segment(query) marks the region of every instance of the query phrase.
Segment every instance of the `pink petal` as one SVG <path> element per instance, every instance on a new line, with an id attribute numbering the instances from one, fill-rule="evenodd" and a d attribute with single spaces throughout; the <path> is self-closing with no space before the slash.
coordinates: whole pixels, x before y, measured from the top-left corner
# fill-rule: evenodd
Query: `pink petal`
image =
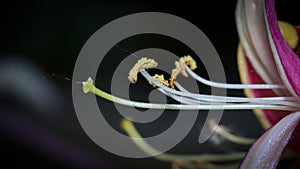
<path id="1" fill-rule="evenodd" d="M 274 126 L 263 134 L 252 146 L 248 152 L 240 167 L 242 169 L 246 168 L 247 169 L 262 169 L 266 168 L 270 169 L 272 168 L 276 168 L 282 154 L 291 138 L 294 131 L 299 122 L 300 118 L 300 112 L 296 112 L 285 117 L 281 120 Z"/>
<path id="2" fill-rule="evenodd" d="M 273 53 L 274 58 L 280 74 L 281 78 L 291 93 L 298 97 L 300 97 L 300 77 L 299 79 L 300 71 L 300 60 L 296 53 L 293 51 L 285 40 L 281 33 L 279 28 L 274 5 L 274 0 L 266 0 L 266 18 L 268 22 L 269 32 L 269 39 Z"/>
<path id="3" fill-rule="evenodd" d="M 277 123 L 281 119 L 285 116 L 291 113 L 292 112 L 286 111 L 267 110 L 262 110 L 264 114 L 268 120 L 272 125 Z M 249 61 L 250 60 L 246 60 L 247 70 L 247 75 L 249 84 L 255 84 L 259 83 L 260 84 L 264 84 L 264 83 L 260 76 L 258 75 L 253 67 Z M 273 97 L 277 95 L 271 90 L 264 90 L 254 89 L 250 91 L 252 92 L 252 93 L 255 98 L 264 97 Z"/>
<path id="4" fill-rule="evenodd" d="M 259 112 L 255 112 L 260 114 L 262 117 L 260 118 L 265 118 L 271 125 L 275 125 L 278 122 L 284 117 L 291 113 L 292 112 L 286 111 L 282 111 L 266 110 L 262 110 Z M 245 64 L 242 68 L 241 66 L 240 69 L 244 73 L 246 73 L 247 80 L 249 84 L 258 84 L 256 83 L 262 84 L 264 83 L 260 76 L 258 75 L 248 59 L 246 57 Z M 297 133 L 289 143 L 289 147 L 295 152 L 299 154 L 300 154 L 300 148 L 299 144 L 300 140 L 300 127 L 296 129 L 295 133 Z M 276 94 L 271 90 L 257 90 L 253 89 L 255 90 L 250 90 L 253 97 L 269 97 L 276 96 Z M 298 27 L 298 31 L 300 34 L 300 27 Z"/>

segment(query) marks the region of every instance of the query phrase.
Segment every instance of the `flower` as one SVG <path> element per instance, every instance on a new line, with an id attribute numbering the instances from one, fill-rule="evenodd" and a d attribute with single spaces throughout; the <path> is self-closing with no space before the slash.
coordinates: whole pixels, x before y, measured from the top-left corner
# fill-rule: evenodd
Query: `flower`
<path id="1" fill-rule="evenodd" d="M 297 31 L 290 25 L 284 22 L 280 22 L 279 26 L 276 18 L 273 0 L 239 0 L 236 11 L 236 18 L 239 35 L 241 42 L 238 51 L 239 70 L 243 84 L 227 84 L 206 80 L 191 70 L 197 67 L 196 63 L 191 56 L 186 56 L 179 59 L 179 62 L 175 62 L 176 67 L 173 71 L 170 80 L 165 80 L 163 75 L 156 75 L 152 76 L 145 70 L 157 67 L 157 64 L 153 59 L 141 58 L 129 73 L 128 77 L 131 83 L 136 83 L 139 73 L 161 92 L 179 102 L 181 104 L 170 104 L 148 103 L 123 99 L 112 95 L 101 90 L 94 86 L 92 79 L 89 78 L 87 82 L 83 82 L 83 90 L 85 93 L 90 92 L 110 101 L 127 106 L 142 108 L 161 109 L 190 110 L 234 110 L 254 109 L 263 126 L 267 129 L 274 125 L 271 129 L 267 130 L 252 146 L 242 164 L 240 168 L 255 168 L 276 167 L 281 155 L 292 136 L 300 118 L 300 102 L 299 98 L 300 94 L 300 79 L 298 80 L 300 61 L 292 49 L 298 47 L 298 38 Z M 237 151 L 225 154 L 181 155 L 162 153 L 146 143 L 143 139 L 136 140 L 132 139 L 134 143 L 147 153 L 162 161 L 169 161 L 173 163 L 173 168 L 178 168 L 183 165 L 187 168 L 203 168 L 207 167 L 216 168 L 221 168 L 215 162 L 241 160 L 245 156 L 245 152 L 241 151 Z M 176 76 L 181 75 L 186 76 L 190 76 L 199 82 L 215 88 L 236 89 L 244 89 L 248 97 L 220 96 L 192 93 L 188 91 L 176 81 Z M 237 136 L 232 134 L 223 126 L 217 127 L 214 119 L 210 119 L 208 123 L 213 131 L 226 140 L 238 144 L 244 144 L 249 145 L 253 143 L 253 139 Z M 122 129 L 131 137 L 141 137 L 131 121 L 127 119 L 121 122 Z M 297 151 L 297 147 L 293 147 L 293 141 L 299 137 L 295 136 L 290 145 L 293 149 Z M 237 167 L 237 162 L 232 165 L 226 166 L 228 168 Z"/>

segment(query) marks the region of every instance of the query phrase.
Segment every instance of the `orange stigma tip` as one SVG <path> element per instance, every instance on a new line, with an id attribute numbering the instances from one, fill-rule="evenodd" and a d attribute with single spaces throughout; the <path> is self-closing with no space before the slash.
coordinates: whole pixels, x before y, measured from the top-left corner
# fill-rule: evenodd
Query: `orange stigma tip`
<path id="1" fill-rule="evenodd" d="M 168 80 L 170 80 L 169 85 L 171 88 L 174 88 L 174 84 L 175 78 L 172 77 Z"/>

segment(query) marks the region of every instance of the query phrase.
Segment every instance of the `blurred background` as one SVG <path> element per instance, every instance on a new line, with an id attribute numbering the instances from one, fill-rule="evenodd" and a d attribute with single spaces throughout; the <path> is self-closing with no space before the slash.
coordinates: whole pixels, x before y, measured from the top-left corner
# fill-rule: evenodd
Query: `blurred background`
<path id="1" fill-rule="evenodd" d="M 74 111 L 72 100 L 72 78 L 73 68 L 80 50 L 90 36 L 104 25 L 115 19 L 130 14 L 149 11 L 169 13 L 186 19 L 201 29 L 211 41 L 220 55 L 226 74 L 227 82 L 234 83 L 240 83 L 236 61 L 236 50 L 239 42 L 235 23 L 235 13 L 236 1 L 202 1 L 197 3 L 190 1 L 169 2 L 151 1 L 90 1 L 46 1 L 2 1 L 0 8 L 0 37 L 1 41 L 0 52 L 0 143 L 1 150 L 0 168 L 56 168 L 85 169 L 106 168 L 110 169 L 123 168 L 172 168 L 170 163 L 160 162 L 151 158 L 141 159 L 131 159 L 117 156 L 102 149 L 89 139 L 81 127 Z M 251 137 L 257 137 L 263 132 L 251 111 L 226 111 L 220 123 L 225 125 L 240 135 Z M 222 147 L 209 142 L 202 145 L 197 144 L 200 128 L 206 115 L 204 113 L 199 115 L 193 129 L 185 139 L 169 152 L 181 154 L 187 153 L 196 154 L 225 151 L 218 148 Z M 184 54 L 185 48 L 176 46 L 176 43 L 164 43 L 163 38 L 152 36 L 145 36 L 122 42 L 121 46 L 132 51 L 149 47 L 160 47 L 173 51 L 179 55 Z M 289 2 L 276 1 L 276 6 L 278 18 L 294 24 L 300 24 L 296 17 L 296 5 Z M 170 125 L 176 116 L 166 112 L 160 119 L 155 122 L 155 128 L 149 126 L 136 125 L 143 135 L 155 135 Z M 128 54 L 118 49 L 112 49 L 111 53 L 105 57 L 109 60 L 116 56 L 116 60 L 105 65 L 98 70 L 110 69 L 121 62 L 120 58 Z M 120 118 L 115 111 L 105 117 L 117 131 Z M 102 74 L 100 70 L 99 77 L 103 76 L 104 82 L 96 84 L 106 91 L 110 91 L 107 86 L 111 76 L 107 74 Z M 133 90 L 137 93 L 144 90 L 150 92 L 152 88 L 141 81 Z M 97 99 L 105 111 L 114 110 L 112 105 L 103 100 Z M 243 91 L 227 91 L 231 95 L 243 96 Z M 144 95 L 132 94 L 133 98 L 138 99 Z M 245 151 L 248 147 L 235 147 L 236 149 Z M 227 144 L 230 149 L 234 145 Z"/>

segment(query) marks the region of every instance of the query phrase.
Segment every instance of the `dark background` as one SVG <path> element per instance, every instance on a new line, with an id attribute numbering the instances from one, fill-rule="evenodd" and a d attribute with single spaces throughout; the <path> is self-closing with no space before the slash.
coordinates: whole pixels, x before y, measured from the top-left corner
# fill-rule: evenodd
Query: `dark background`
<path id="1" fill-rule="evenodd" d="M 238 39 L 234 16 L 236 1 L 201 1 L 197 3 L 190 1 L 169 2 L 149 1 L 99 1 L 95 2 L 77 1 L 50 1 L 2 1 L 0 8 L 0 79 L 0 147 L 1 153 L 0 168 L 81 168 L 144 168 L 171 168 L 171 164 L 155 160 L 151 158 L 143 159 L 130 159 L 117 156 L 105 151 L 91 141 L 82 129 L 76 116 L 72 102 L 71 83 L 73 68 L 81 48 L 91 35 L 105 24 L 122 16 L 138 12 L 151 11 L 169 13 L 183 18 L 194 24 L 202 30 L 212 42 L 221 57 L 226 73 L 227 81 L 233 83 L 239 83 L 240 81 L 237 69 L 236 54 Z M 226 111 L 220 123 L 227 126 L 240 135 L 251 137 L 256 137 L 263 132 L 257 121 L 250 111 Z M 202 121 L 205 114 L 199 116 L 198 122 L 190 133 L 180 144 L 170 151 L 170 153 L 190 153 L 217 152 L 219 147 L 209 143 L 202 145 L 197 144 L 197 138 Z M 277 14 L 279 19 L 295 24 L 300 24 L 297 15 L 296 5 L 288 1 L 276 1 Z M 150 135 L 170 125 L 174 116 L 167 113 L 157 123 L 155 130 L 148 127 L 140 126 L 140 131 L 146 135 Z M 144 37 L 130 43 L 139 43 L 130 50 L 135 50 L 155 45 L 159 46 L 160 38 Z M 119 118 L 109 114 L 108 121 L 112 122 L 113 128 L 118 128 Z M 243 91 L 227 91 L 231 94 L 243 96 Z M 145 85 L 141 82 L 135 90 L 142 91 Z M 100 104 L 109 105 L 104 100 L 98 99 Z M 245 147 L 235 147 L 240 150 L 245 150 Z M 164 47 L 172 50 L 172 45 Z M 125 55 L 120 51 L 116 51 L 120 55 Z M 173 50 L 180 52 L 180 47 Z M 228 144 L 229 149 L 235 146 Z M 137 41 L 142 39 L 143 43 Z M 108 66 L 102 69 L 111 68 Z M 103 109 L 110 109 L 110 106 Z M 105 78 L 110 78 L 109 74 Z"/>

